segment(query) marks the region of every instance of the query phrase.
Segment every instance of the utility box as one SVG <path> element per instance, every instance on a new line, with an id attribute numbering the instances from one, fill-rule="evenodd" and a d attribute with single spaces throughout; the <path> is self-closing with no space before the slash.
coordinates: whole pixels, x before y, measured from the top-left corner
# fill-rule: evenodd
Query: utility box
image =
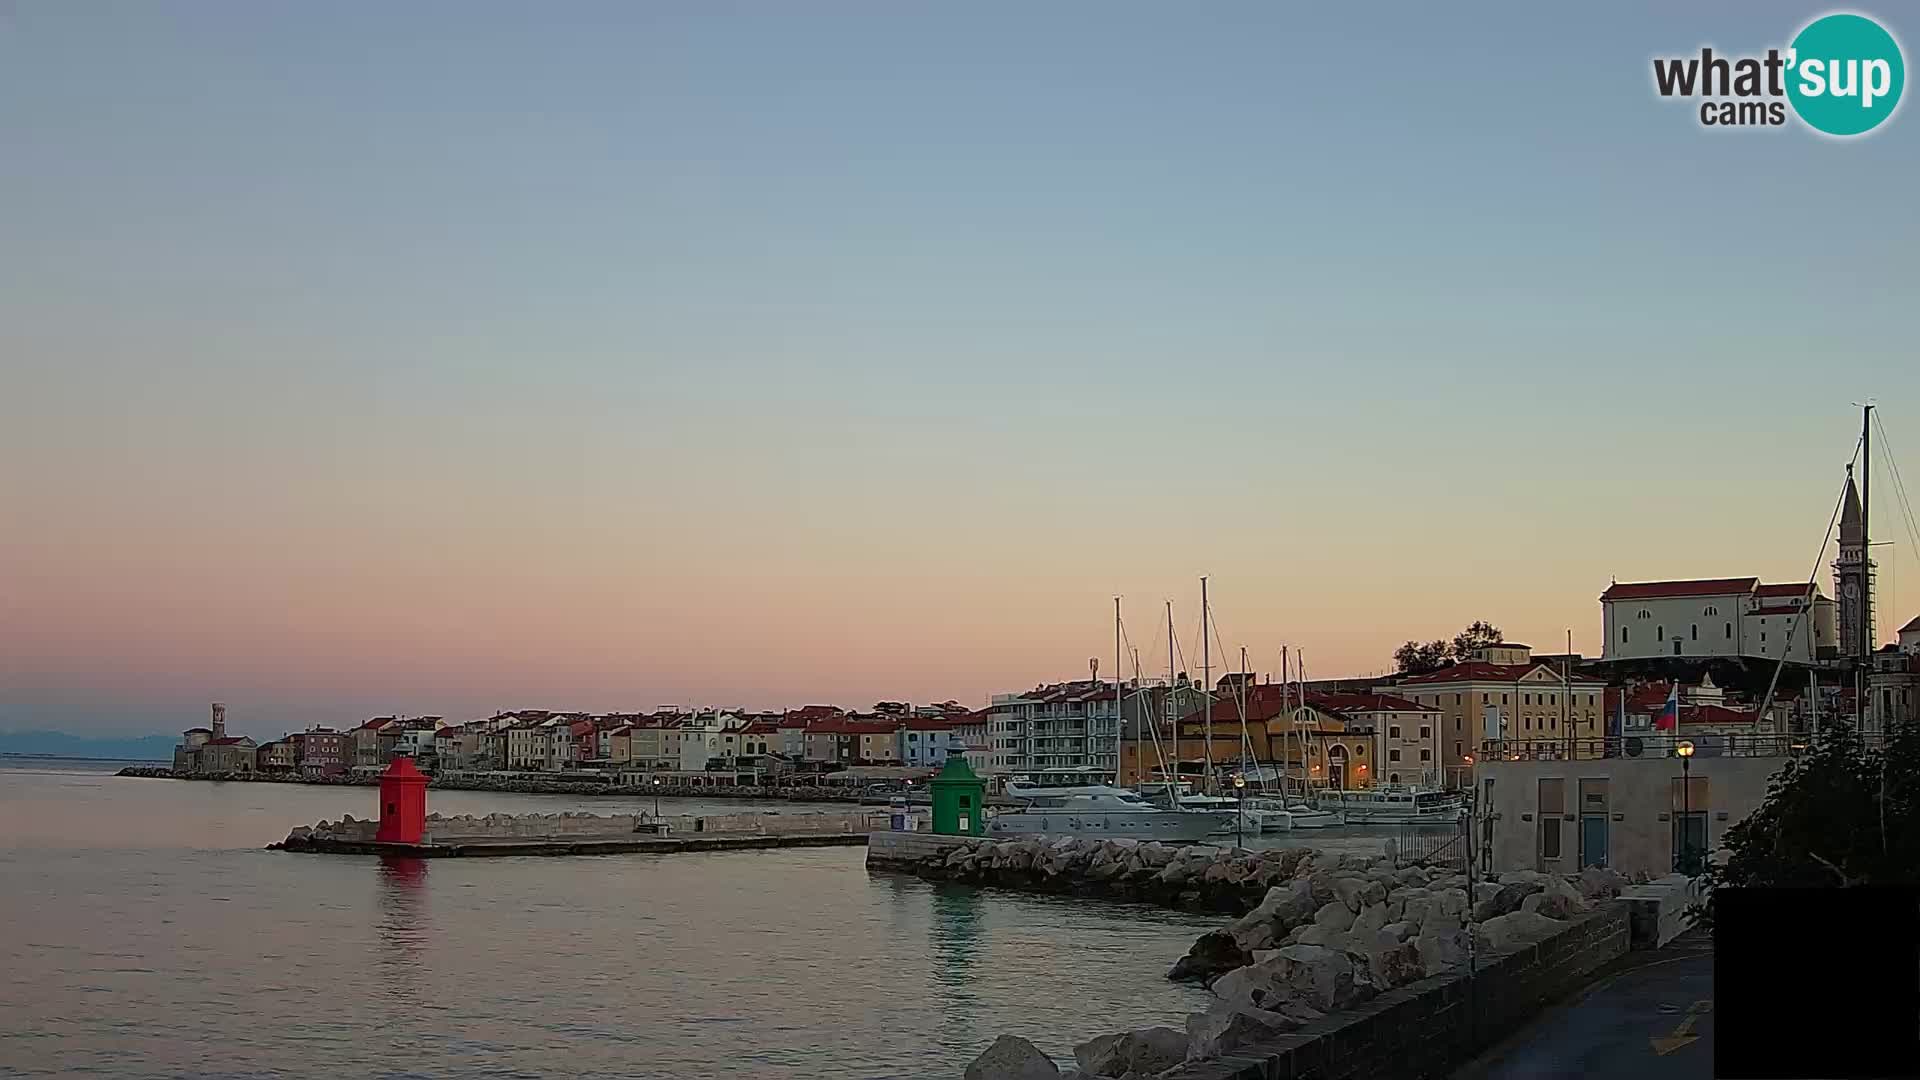
<path id="1" fill-rule="evenodd" d="M 962 754 L 951 753 L 943 769 L 930 783 L 932 804 L 932 830 L 935 834 L 980 836 L 985 835 L 984 808 L 986 781 L 971 770 Z"/>

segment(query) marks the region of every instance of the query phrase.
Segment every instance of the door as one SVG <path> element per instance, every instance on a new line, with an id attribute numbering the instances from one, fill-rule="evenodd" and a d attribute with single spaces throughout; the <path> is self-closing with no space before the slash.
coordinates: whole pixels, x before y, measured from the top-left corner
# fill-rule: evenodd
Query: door
<path id="1" fill-rule="evenodd" d="M 1675 868 L 1676 872 L 1692 875 L 1698 872 L 1701 860 L 1707 850 L 1707 813 L 1700 811 L 1674 815 L 1674 836 Z"/>
<path id="2" fill-rule="evenodd" d="M 1580 853 L 1580 864 L 1582 868 L 1593 867 L 1606 868 L 1608 855 L 1608 833 L 1609 819 L 1604 813 L 1583 815 L 1581 822 Z"/>

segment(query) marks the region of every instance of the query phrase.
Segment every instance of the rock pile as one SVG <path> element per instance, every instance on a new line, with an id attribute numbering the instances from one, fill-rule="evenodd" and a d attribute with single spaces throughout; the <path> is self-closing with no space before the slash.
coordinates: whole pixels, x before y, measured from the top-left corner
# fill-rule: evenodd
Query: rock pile
<path id="1" fill-rule="evenodd" d="M 1153 1027 L 1088 1040 L 1074 1050 L 1080 1070 L 1087 1077 L 1151 1078 L 1186 1063 L 1217 1058 L 1352 1007 L 1382 993 L 1465 964 L 1470 950 L 1486 957 L 1546 938 L 1632 883 L 1618 872 L 1592 869 L 1567 877 L 1525 871 L 1500 874 L 1469 888 L 1465 874 L 1422 867 L 1396 868 L 1389 859 L 1293 849 L 1254 856 L 1255 870 L 1242 866 L 1246 853 L 1188 857 L 1204 882 L 1214 865 L 1233 866 L 1241 881 L 1263 880 L 1264 893 L 1252 908 L 1225 928 L 1202 935 L 1168 974 L 1172 979 L 1205 983 L 1217 999 L 1209 1009 L 1189 1015 L 1184 1029 Z M 973 849 L 953 867 L 963 874 L 995 871 L 996 860 L 1014 858 Z M 1041 1073 L 977 1071 L 969 1067 L 968 1080 L 993 1080 Z M 1114 860 L 1128 866 L 1139 851 L 1130 848 L 1127 858 Z M 1117 878 L 1130 881 L 1135 872 L 1127 869 Z M 1064 855 L 1048 854 L 1048 867 Z M 1181 861 L 1177 853 L 1161 869 Z M 1266 879 L 1285 866 L 1278 880 Z"/>
<path id="2" fill-rule="evenodd" d="M 1257 905 L 1273 885 L 1292 880 L 1299 864 L 1311 854 L 1308 848 L 1254 852 L 1201 845 L 1181 846 L 1128 839 L 1033 836 L 1005 840 L 977 839 L 919 859 L 905 868 L 923 878 L 1151 903 L 1190 910 L 1241 913 Z M 1365 865 L 1365 856 L 1347 856 Z"/>

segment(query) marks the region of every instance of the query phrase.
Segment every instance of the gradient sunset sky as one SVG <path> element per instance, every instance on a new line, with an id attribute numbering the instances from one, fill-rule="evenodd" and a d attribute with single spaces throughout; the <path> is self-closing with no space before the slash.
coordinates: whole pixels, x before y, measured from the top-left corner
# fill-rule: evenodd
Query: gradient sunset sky
<path id="1" fill-rule="evenodd" d="M 1162 603 L 1173 598 L 1185 650 L 1197 646 L 1198 576 L 1208 573 L 1224 645 L 1272 672 L 1283 642 L 1305 647 L 1310 677 L 1384 670 L 1395 644 L 1486 618 L 1541 649 L 1598 651 L 1599 595 L 1611 578 L 1808 574 L 1869 394 L 1880 400 L 1896 459 L 1920 486 L 1920 368 L 1915 354 L 1920 116 L 1846 144 L 1798 129 L 1711 131 L 1651 90 L 1650 56 L 1779 46 L 1822 8 L 1799 5 L 1359 5 L 1091 3 L 113 3 L 18 0 L 0 6 L 0 728 L 173 731 L 218 699 L 254 735 L 397 710 L 465 718 L 512 706 L 595 709 L 960 699 L 1111 669 L 1114 594 L 1151 670 L 1166 669 Z M 1920 610 L 1920 569 L 1888 478 L 1877 504 L 1887 632 Z"/>

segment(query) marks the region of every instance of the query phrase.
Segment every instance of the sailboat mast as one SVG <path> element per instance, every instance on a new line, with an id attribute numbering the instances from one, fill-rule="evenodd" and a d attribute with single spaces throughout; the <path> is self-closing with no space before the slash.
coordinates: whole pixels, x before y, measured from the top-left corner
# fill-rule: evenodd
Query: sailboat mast
<path id="1" fill-rule="evenodd" d="M 1863 406 L 1862 450 L 1861 457 L 1861 548 L 1862 570 L 1859 639 L 1860 654 L 1863 665 L 1871 663 L 1874 650 L 1872 627 L 1872 572 L 1870 520 L 1871 430 L 1871 416 L 1874 406 L 1870 403 Z M 1861 704 L 1861 719 L 1865 717 L 1865 705 Z"/>
<path id="2" fill-rule="evenodd" d="M 1169 790 L 1174 801 L 1173 805 L 1177 806 L 1180 762 L 1178 716 L 1175 692 L 1175 647 L 1174 628 L 1171 602 L 1167 601 L 1166 605 L 1169 648 L 1169 675 L 1167 691 L 1167 713 L 1170 721 L 1173 761 L 1172 786 Z"/>
<path id="3" fill-rule="evenodd" d="M 1211 714 L 1210 635 L 1210 609 L 1207 597 L 1207 578 L 1203 575 L 1200 580 L 1202 599 L 1202 620 L 1201 629 L 1203 660 L 1202 695 L 1206 769 L 1203 779 L 1204 789 L 1210 793 L 1215 791 L 1213 748 L 1213 726 Z"/>
<path id="4" fill-rule="evenodd" d="M 1124 666 L 1123 668 L 1121 597 L 1115 596 L 1115 665 L 1114 669 L 1115 683 L 1115 785 L 1120 786 L 1121 754 L 1124 736 L 1123 702 Z"/>

